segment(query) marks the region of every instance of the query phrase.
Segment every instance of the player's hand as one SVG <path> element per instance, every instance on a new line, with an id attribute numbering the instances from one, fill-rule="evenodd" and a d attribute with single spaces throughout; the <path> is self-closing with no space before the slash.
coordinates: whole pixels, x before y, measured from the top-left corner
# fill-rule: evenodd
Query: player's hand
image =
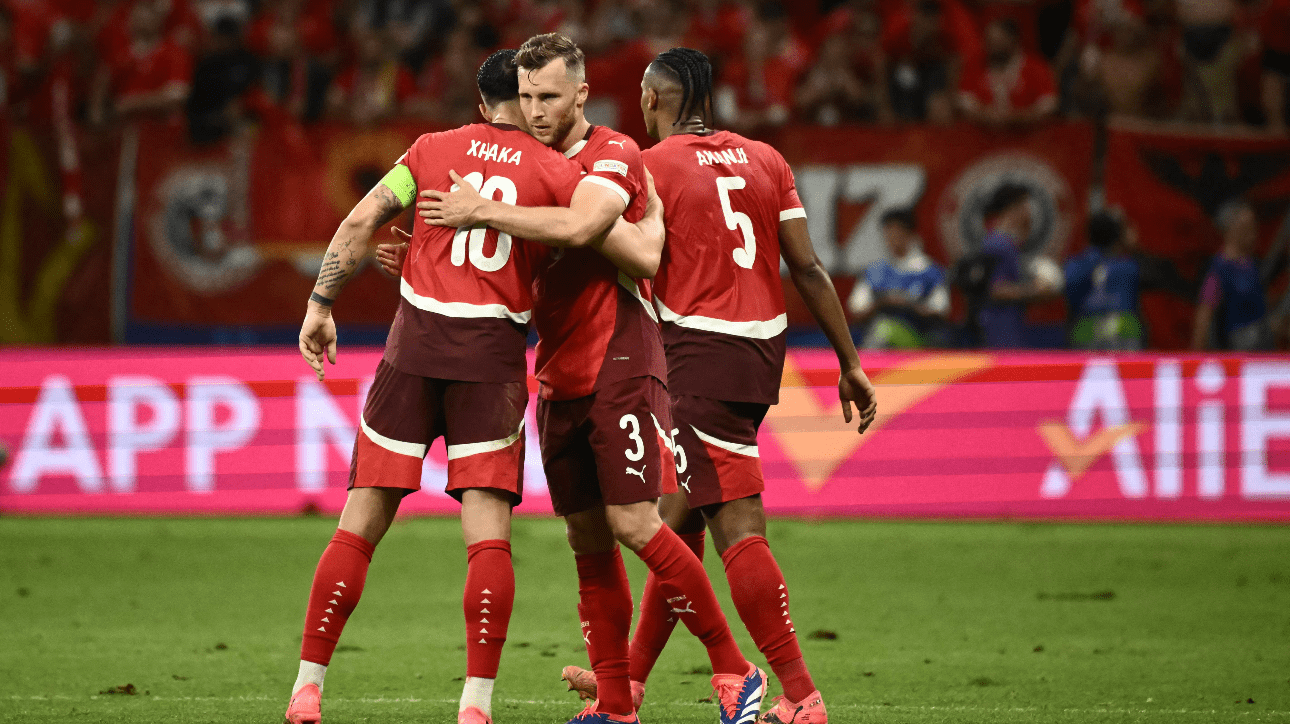
<path id="1" fill-rule="evenodd" d="M 858 431 L 862 435 L 875 419 L 877 407 L 876 390 L 861 367 L 858 366 L 842 372 L 838 383 L 839 395 L 845 421 L 850 424 L 853 420 L 852 404 L 854 402 L 859 424 Z"/>
<path id="2" fill-rule="evenodd" d="M 450 171 L 450 178 L 455 182 L 451 192 L 446 192 L 430 189 L 422 191 L 417 206 L 419 215 L 430 225 L 456 228 L 472 226 L 482 221 L 482 211 L 485 200 L 474 187 L 454 171 Z"/>
<path id="3" fill-rule="evenodd" d="M 313 369 L 319 381 L 323 381 L 325 374 L 323 365 L 324 355 L 331 364 L 336 365 L 337 339 L 335 324 L 329 308 L 311 301 L 299 337 L 299 348 L 304 359 Z"/>
<path id="4" fill-rule="evenodd" d="M 408 251 L 411 235 L 397 227 L 391 227 L 391 233 L 399 242 L 392 244 L 381 244 L 377 246 L 376 256 L 379 267 L 383 273 L 397 279 L 401 277 L 402 268 Z"/>

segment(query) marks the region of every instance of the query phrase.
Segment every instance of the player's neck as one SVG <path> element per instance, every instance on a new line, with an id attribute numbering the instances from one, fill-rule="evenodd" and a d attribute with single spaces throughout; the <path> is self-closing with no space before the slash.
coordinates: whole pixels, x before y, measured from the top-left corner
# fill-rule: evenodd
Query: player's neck
<path id="1" fill-rule="evenodd" d="M 661 141 L 673 135 L 687 134 L 696 135 L 703 135 L 711 132 L 711 129 L 707 128 L 704 122 L 700 117 L 695 116 L 674 125 L 659 123 L 659 140 Z"/>
<path id="2" fill-rule="evenodd" d="M 493 113 L 491 120 L 492 124 L 503 124 L 515 126 L 521 129 L 525 127 L 523 121 L 523 114 L 517 111 L 513 113 L 511 109 L 500 107 Z"/>
<path id="3" fill-rule="evenodd" d="M 577 121 L 566 136 L 560 142 L 555 148 L 562 153 L 566 153 L 574 146 L 585 138 L 591 126 L 582 113 L 579 113 Z"/>

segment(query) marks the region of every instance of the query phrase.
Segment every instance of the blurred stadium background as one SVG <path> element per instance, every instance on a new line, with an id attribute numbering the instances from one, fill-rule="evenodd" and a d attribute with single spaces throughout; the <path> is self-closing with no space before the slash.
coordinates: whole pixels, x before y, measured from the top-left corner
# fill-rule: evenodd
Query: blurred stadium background
<path id="1" fill-rule="evenodd" d="M 1290 0 L 797 0 L 790 2 L 579 0 L 0 0 L 0 582 L 0 615 L 16 623 L 0 637 L 0 721 L 52 721 L 76 710 L 88 721 L 208 721 L 275 717 L 289 677 L 307 577 L 330 522 L 282 518 L 339 511 L 360 407 L 398 298 L 397 287 L 369 262 L 339 301 L 340 364 L 319 384 L 293 349 L 304 305 L 335 226 L 419 134 L 475 120 L 474 71 L 488 53 L 542 31 L 566 32 L 588 51 L 589 117 L 650 145 L 638 112 L 640 74 L 653 55 L 679 44 L 704 50 L 717 67 L 716 124 L 774 144 L 793 165 L 818 253 L 834 277 L 881 398 L 878 423 L 859 438 L 836 415 L 834 360 L 789 284 L 790 352 L 782 397 L 761 432 L 767 508 L 780 517 L 837 518 L 825 527 L 778 520 L 803 618 L 822 621 L 807 653 L 824 661 L 845 721 L 1286 721 L 1290 716 L 1288 653 L 1290 477 L 1290 192 Z M 1017 244 L 1034 287 L 1015 349 L 992 349 L 983 206 L 1006 183 L 1028 190 L 1032 224 Z M 517 721 L 555 721 L 564 710 L 530 672 L 581 656 L 564 553 L 530 557 L 535 606 L 568 614 L 567 631 L 516 621 L 535 648 L 515 653 Z M 416 631 L 451 651 L 393 671 L 364 697 L 425 697 L 419 702 L 338 703 L 347 720 L 412 720 L 454 692 L 457 629 L 430 616 Z M 524 532 L 559 543 L 533 439 L 529 441 Z M 442 446 L 425 462 L 425 491 L 404 503 L 408 514 L 453 515 Z M 425 551 L 455 545 L 447 520 L 413 522 L 394 560 L 423 565 Z M 361 629 L 352 634 L 377 672 L 407 633 L 390 620 Z M 421 612 L 452 604 L 462 573 L 440 562 Z M 681 644 L 659 701 L 694 701 L 681 682 L 696 652 Z M 1073 526 L 864 522 L 873 517 L 1080 522 Z M 370 586 L 371 613 L 425 590 Z M 157 704 L 97 694 L 136 677 Z M 188 593 L 233 587 L 237 604 L 190 603 Z M 211 646 L 241 635 L 246 649 L 221 661 Z M 650 720 L 707 721 L 706 714 L 680 709 Z M 859 556 L 832 578 L 820 560 Z M 269 611 L 263 621 L 242 621 L 245 608 Z M 189 571 L 186 554 L 211 566 Z"/>

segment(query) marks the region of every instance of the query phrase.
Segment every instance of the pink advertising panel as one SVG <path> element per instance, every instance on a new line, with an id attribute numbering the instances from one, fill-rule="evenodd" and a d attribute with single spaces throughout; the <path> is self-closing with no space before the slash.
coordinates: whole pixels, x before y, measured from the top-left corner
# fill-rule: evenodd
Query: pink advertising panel
<path id="1" fill-rule="evenodd" d="M 936 353 L 865 356 L 866 366 L 880 391 L 878 420 L 863 437 L 842 421 L 835 390 L 836 366 L 829 351 L 790 350 L 781 399 L 762 427 L 758 449 L 767 480 L 766 505 L 772 513 L 794 515 L 1290 521 L 1290 360 L 1272 356 L 1087 355 L 1075 353 Z M 310 508 L 334 514 L 343 505 L 349 462 L 364 393 L 381 351 L 342 347 L 339 362 L 319 384 L 293 349 L 154 349 L 0 350 L 0 439 L 11 454 L 0 474 L 0 514 L 291 514 Z M 423 491 L 408 497 L 403 508 L 409 513 L 456 513 L 457 504 L 443 493 L 447 463 L 442 443 L 435 444 L 424 464 Z M 523 513 L 550 513 L 530 404 Z"/>

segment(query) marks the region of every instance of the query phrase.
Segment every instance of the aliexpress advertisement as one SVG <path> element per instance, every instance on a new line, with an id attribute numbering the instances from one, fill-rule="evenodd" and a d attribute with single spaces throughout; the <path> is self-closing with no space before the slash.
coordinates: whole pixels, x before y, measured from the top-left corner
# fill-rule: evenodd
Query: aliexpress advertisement
<path id="1" fill-rule="evenodd" d="M 1290 522 L 1290 360 L 1272 356 L 1125 355 L 1101 358 L 1077 353 L 937 353 L 864 355 L 866 368 L 879 390 L 879 418 L 864 436 L 843 421 L 836 391 L 837 365 L 829 350 L 790 350 L 780 400 L 761 428 L 757 452 L 765 472 L 767 511 L 782 515 Z M 0 349 L 0 440 L 11 453 L 0 475 L 0 514 L 293 514 L 308 510 L 337 513 L 344 502 L 348 471 L 363 400 L 381 350 L 344 347 L 320 384 L 294 349 Z M 443 493 L 448 463 L 442 442 L 434 444 L 424 463 L 421 491 L 404 500 L 404 513 L 455 514 L 458 504 Z M 518 513 L 550 514 L 531 403 L 526 431 L 525 496 Z"/>

